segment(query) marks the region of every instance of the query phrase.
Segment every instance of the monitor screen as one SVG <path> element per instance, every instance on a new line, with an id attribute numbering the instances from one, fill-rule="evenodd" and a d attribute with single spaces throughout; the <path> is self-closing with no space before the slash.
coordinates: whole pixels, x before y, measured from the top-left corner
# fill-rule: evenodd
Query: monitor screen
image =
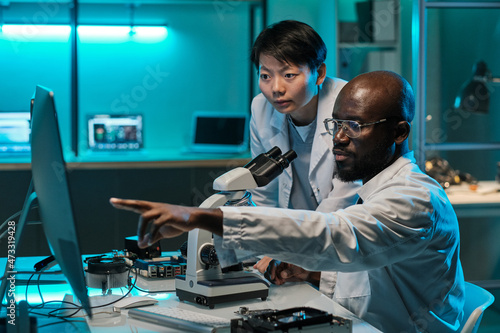
<path id="1" fill-rule="evenodd" d="M 88 143 L 89 149 L 96 151 L 102 150 L 107 151 L 140 150 L 143 146 L 143 119 L 142 115 L 93 115 L 88 120 Z"/>
<path id="2" fill-rule="evenodd" d="M 30 142 L 30 111 L 8 112 L 4 112 L 0 111 L 0 154 L 5 153 L 15 153 L 13 154 L 22 153 L 29 154 L 31 149 Z"/>
<path id="3" fill-rule="evenodd" d="M 32 119 L 32 176 L 34 187 L 38 200 L 40 216 L 45 234 L 53 255 L 71 286 L 74 293 L 88 313 L 90 313 L 88 294 L 85 280 L 84 271 L 74 218 L 72 201 L 70 194 L 65 162 L 63 156 L 57 114 L 55 108 L 53 92 L 46 88 L 37 85 L 34 99 Z"/>
<path id="4" fill-rule="evenodd" d="M 241 113 L 222 112 L 208 111 L 198 111 L 193 114 L 193 122 L 191 147 L 193 151 L 202 152 L 225 153 L 238 153 L 248 150 L 248 115 Z"/>

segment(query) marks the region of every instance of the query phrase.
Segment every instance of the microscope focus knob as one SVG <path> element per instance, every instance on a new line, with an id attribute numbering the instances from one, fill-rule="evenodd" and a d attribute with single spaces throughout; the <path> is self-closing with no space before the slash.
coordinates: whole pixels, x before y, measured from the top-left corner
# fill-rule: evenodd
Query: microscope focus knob
<path id="1" fill-rule="evenodd" d="M 200 249 L 200 259 L 202 263 L 210 266 L 214 266 L 219 264 L 218 258 L 216 252 L 214 245 L 210 244 L 204 244 Z"/>

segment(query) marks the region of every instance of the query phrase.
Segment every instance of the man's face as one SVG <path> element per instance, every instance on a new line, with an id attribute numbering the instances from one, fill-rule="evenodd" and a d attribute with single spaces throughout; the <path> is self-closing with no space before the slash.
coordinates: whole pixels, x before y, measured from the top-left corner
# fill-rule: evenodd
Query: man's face
<path id="1" fill-rule="evenodd" d="M 279 61 L 275 58 L 269 55 L 261 54 L 259 60 L 260 64 L 259 71 L 259 87 L 266 98 L 279 113 L 294 115 L 299 115 L 303 112 L 316 112 L 316 106 L 313 101 L 318 92 L 318 85 L 323 82 L 324 77 L 319 77 L 318 71 L 310 69 L 308 65 L 297 65 Z"/>
<path id="2" fill-rule="evenodd" d="M 359 137 L 353 138 L 347 137 L 343 130 L 339 130 L 333 137 L 334 145 L 333 151 L 337 167 L 337 172 L 336 176 L 341 180 L 347 182 L 359 180 L 366 182 L 386 167 L 393 156 L 395 151 L 394 134 L 394 118 L 388 118 L 387 121 L 362 127 Z M 377 107 L 376 103 L 371 103 L 368 91 L 358 91 L 351 94 L 341 94 L 337 100 L 333 113 L 333 118 L 341 120 L 354 120 L 362 124 L 374 122 L 387 118 L 383 108 Z"/>

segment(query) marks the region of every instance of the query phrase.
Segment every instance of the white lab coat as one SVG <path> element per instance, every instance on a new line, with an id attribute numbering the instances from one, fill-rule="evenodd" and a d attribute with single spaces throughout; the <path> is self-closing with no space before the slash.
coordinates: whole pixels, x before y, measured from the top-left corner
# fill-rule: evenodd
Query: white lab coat
<path id="1" fill-rule="evenodd" d="M 464 302 L 464 279 L 459 257 L 459 231 L 457 218 L 443 188 L 417 167 L 411 152 L 396 161 L 365 184 L 358 191 L 363 203 L 329 213 L 322 213 L 303 210 L 287 210 L 264 207 L 222 207 L 224 224 L 222 243 L 217 249 L 217 254 L 229 249 L 251 251 L 257 255 L 267 255 L 273 258 L 298 265 L 312 271 L 339 271 L 334 299 L 339 303 L 384 332 L 456 332 L 463 314 L 462 310 Z"/>
<path id="2" fill-rule="evenodd" d="M 341 89 L 347 82 L 337 78 L 327 77 L 319 89 L 317 121 L 311 155 L 309 173 L 309 182 L 319 205 L 326 198 L 330 196 L 329 208 L 335 210 L 348 206 L 356 202 L 356 190 L 360 184 L 345 183 L 333 178 L 335 163 L 332 151 L 333 145 L 332 136 L 328 134 L 324 126 L 323 120 L 332 116 L 334 103 Z M 268 151 L 276 145 L 285 153 L 290 149 L 289 141 L 288 124 L 285 115 L 276 111 L 263 94 L 259 94 L 252 102 L 252 116 L 250 126 L 251 152 L 253 157 Z M 288 208 L 292 186 L 292 168 L 288 167 L 281 175 L 266 186 L 252 190 L 252 198 L 257 206 L 266 206 Z"/>

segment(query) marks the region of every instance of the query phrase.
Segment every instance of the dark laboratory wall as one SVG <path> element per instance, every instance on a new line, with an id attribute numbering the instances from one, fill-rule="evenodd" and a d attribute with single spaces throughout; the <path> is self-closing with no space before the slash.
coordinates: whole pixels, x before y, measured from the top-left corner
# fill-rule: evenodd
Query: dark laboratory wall
<path id="1" fill-rule="evenodd" d="M 213 193 L 212 184 L 214 179 L 235 166 L 230 164 L 226 167 L 198 167 L 151 169 L 70 170 L 68 175 L 82 254 L 96 254 L 108 252 L 114 249 L 120 250 L 124 248 L 124 237 L 136 235 L 138 218 L 137 214 L 112 208 L 108 202 L 110 197 L 132 198 L 186 205 L 198 205 L 207 197 Z M 31 173 L 28 169 L 23 171 L 0 171 L 0 182 L 3 188 L 0 195 L 0 218 L 2 222 L 21 209 L 30 183 Z M 49 255 L 49 250 L 41 224 L 31 224 L 24 229 L 20 245 L 16 250 L 16 256 L 40 256 Z M 162 241 L 162 250 L 176 250 L 188 237 L 181 236 L 177 238 Z M 6 256 L 7 240 L 3 238 L 0 242 L 0 256 Z M 29 217 L 29 221 L 39 221 L 37 209 L 33 209 Z"/>
<path id="2" fill-rule="evenodd" d="M 125 24 L 126 33 L 122 35 L 101 27 L 96 30 L 78 29 L 77 54 L 72 52 L 69 26 L 60 27 L 56 33 L 45 32 L 40 23 L 70 23 L 69 6 L 64 2 L 34 2 L 28 3 L 15 1 L 7 5 L 2 21 L 36 24 L 15 33 L 0 32 L 0 52 L 4 65 L 0 69 L 2 96 L 9 97 L 0 99 L 0 111 L 27 110 L 36 85 L 43 85 L 53 90 L 60 123 L 64 151 L 71 148 L 71 74 L 72 56 L 76 56 L 78 71 L 78 146 L 81 152 L 87 151 L 87 118 L 96 114 L 140 114 L 144 116 L 144 146 L 149 150 L 179 149 L 188 144 L 192 112 L 200 110 L 249 113 L 251 97 L 249 76 L 257 74 L 250 67 L 249 52 L 251 41 L 250 27 L 253 4 L 243 1 L 216 4 L 211 1 L 193 3 L 180 1 L 148 2 L 134 7 L 134 24 L 168 25 L 168 34 L 163 38 L 127 32 L 131 17 L 130 7 L 117 0 L 114 4 L 92 3 L 79 4 L 79 24 Z"/>

